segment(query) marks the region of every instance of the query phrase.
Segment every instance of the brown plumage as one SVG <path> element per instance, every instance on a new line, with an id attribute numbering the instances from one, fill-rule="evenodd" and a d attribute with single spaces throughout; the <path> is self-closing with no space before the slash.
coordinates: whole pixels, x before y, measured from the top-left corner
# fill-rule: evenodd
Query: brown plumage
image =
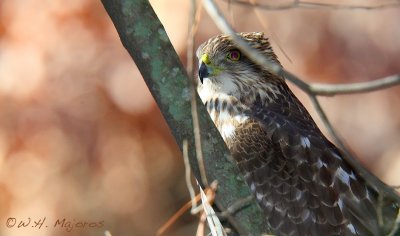
<path id="1" fill-rule="evenodd" d="M 394 226 L 399 208 L 399 203 L 370 186 L 342 157 L 341 153 L 320 131 L 304 107 L 290 90 L 283 79 L 265 70 L 254 63 L 238 50 L 228 36 L 222 35 L 210 39 L 199 47 L 197 54 L 199 61 L 199 94 L 213 120 L 225 141 L 260 206 L 263 210 L 272 231 L 277 235 L 387 235 Z M 268 41 L 262 33 L 243 33 L 238 34 L 253 47 L 275 62 L 279 62 Z M 383 212 L 380 220 L 378 211 Z"/>

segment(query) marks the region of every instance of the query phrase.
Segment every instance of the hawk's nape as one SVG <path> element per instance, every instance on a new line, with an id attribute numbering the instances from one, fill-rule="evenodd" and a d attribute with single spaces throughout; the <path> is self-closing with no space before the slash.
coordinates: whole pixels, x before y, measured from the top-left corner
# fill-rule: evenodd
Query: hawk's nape
<path id="1" fill-rule="evenodd" d="M 220 35 L 209 40 L 199 47 L 197 54 L 200 60 L 199 85 L 198 91 L 202 100 L 231 152 L 247 182 L 264 212 L 271 229 L 277 235 L 388 235 L 395 226 L 400 204 L 398 200 L 380 190 L 378 186 L 373 186 L 360 176 L 343 157 L 341 152 L 322 134 L 304 107 L 290 90 L 283 79 L 256 65 L 238 50 L 228 36 Z M 266 56 L 279 63 L 268 42 L 262 33 L 241 33 L 240 36 Z M 400 235 L 399 231 L 392 235 Z"/>

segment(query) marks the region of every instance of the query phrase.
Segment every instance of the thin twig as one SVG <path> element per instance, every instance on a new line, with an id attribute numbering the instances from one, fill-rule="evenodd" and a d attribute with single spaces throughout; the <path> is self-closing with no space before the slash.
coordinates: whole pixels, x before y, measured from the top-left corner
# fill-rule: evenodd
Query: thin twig
<path id="1" fill-rule="evenodd" d="M 198 27 L 201 16 L 202 9 L 201 1 L 197 2 L 197 0 L 191 0 L 191 9 L 189 19 L 190 19 L 188 32 L 189 32 L 188 38 L 187 41 L 187 67 L 186 65 L 187 72 L 190 78 L 190 79 L 194 79 L 194 67 L 195 63 L 194 56 L 195 47 L 194 46 L 195 36 L 198 30 Z"/>
<path id="2" fill-rule="evenodd" d="M 205 233 L 205 225 L 207 218 L 207 217 L 204 211 L 203 211 L 200 216 L 199 221 L 196 232 L 195 236 L 203 236 L 207 235 Z"/>
<path id="3" fill-rule="evenodd" d="M 197 206 L 197 204 L 202 198 L 200 192 L 198 195 L 194 195 L 193 187 L 191 183 L 190 176 L 190 170 L 188 155 L 187 142 L 184 141 L 183 148 L 183 152 L 185 164 L 186 172 L 186 183 L 188 187 L 191 196 L 191 200 L 184 205 L 172 216 L 157 230 L 156 235 L 157 236 L 163 235 L 183 214 L 191 208 L 190 214 L 195 215 L 204 211 L 204 203 Z M 215 194 L 217 186 L 217 181 L 213 181 L 204 191 L 208 198 L 209 204 L 213 204 L 215 199 Z"/>
<path id="4" fill-rule="evenodd" d="M 340 138 L 330 122 L 326 114 L 320 104 L 318 100 L 315 96 L 316 95 L 308 94 L 311 101 L 317 112 L 320 116 L 321 120 L 325 125 L 327 129 L 328 132 L 334 141 L 339 147 L 339 148 L 343 150 L 347 150 L 346 145 L 343 143 L 341 138 Z"/>
<path id="5" fill-rule="evenodd" d="M 215 199 L 215 195 L 217 188 L 218 183 L 215 179 L 210 185 L 207 192 L 204 192 L 201 187 L 202 186 L 199 186 L 203 209 L 204 213 L 205 213 L 209 228 L 210 229 L 213 236 L 225 236 L 226 234 L 222 225 L 211 206 L 213 203 Z"/>
<path id="6" fill-rule="evenodd" d="M 384 89 L 396 85 L 400 85 L 400 75 L 392 75 L 383 78 L 367 82 L 354 83 L 350 84 L 339 84 L 333 85 L 321 84 L 313 83 L 315 84 L 310 84 L 309 89 L 311 93 L 318 95 L 324 96 L 328 96 L 344 94 L 349 94 L 369 92 Z"/>
<path id="7" fill-rule="evenodd" d="M 191 214 L 197 207 L 197 203 L 200 199 L 200 195 L 195 196 L 195 192 L 191 181 L 191 175 L 189 159 L 188 148 L 188 141 L 184 138 L 182 146 L 183 156 L 185 168 L 185 180 L 190 196 L 191 201 L 187 203 L 183 206 L 171 217 L 157 230 L 156 235 L 157 236 L 163 235 L 167 230 L 169 228 L 176 222 L 178 218 L 182 216 L 190 207 L 191 209 Z"/>
<path id="8" fill-rule="evenodd" d="M 235 26 L 235 20 L 234 16 L 233 7 L 232 7 L 233 5 L 230 0 L 226 0 L 228 1 L 227 8 L 227 10 L 229 15 L 229 19 L 232 26 Z"/>
<path id="9" fill-rule="evenodd" d="M 230 2 L 237 4 L 248 6 L 256 7 L 265 10 L 286 10 L 298 8 L 307 9 L 315 9 L 338 10 L 353 10 L 357 9 L 362 10 L 375 10 L 380 9 L 400 7 L 400 3 L 397 1 L 389 1 L 386 3 L 374 5 L 359 5 L 341 4 L 317 2 L 293 1 L 292 3 L 278 4 L 274 5 L 270 4 L 255 3 L 254 5 L 251 1 L 239 0 L 230 0 Z"/>
<path id="10" fill-rule="evenodd" d="M 260 11 L 255 7 L 252 8 L 262 27 L 264 29 L 270 32 L 271 36 L 271 37 L 276 44 L 278 48 L 282 53 L 287 60 L 291 63 L 292 63 L 292 61 L 289 56 L 283 48 L 280 41 L 278 37 L 275 33 L 272 28 L 268 27 L 265 17 L 263 17 Z M 250 3 L 254 5 L 256 4 L 256 0 L 249 0 Z"/>
<path id="11" fill-rule="evenodd" d="M 283 69 L 280 71 L 280 75 L 286 79 L 294 84 L 305 92 L 311 94 L 321 96 L 329 96 L 360 93 L 370 92 L 387 88 L 395 86 L 400 84 L 400 75 L 392 75 L 382 78 L 366 82 L 355 83 L 343 84 L 329 84 L 311 83 L 307 83 L 300 79 L 298 77 Z"/>
<path id="12" fill-rule="evenodd" d="M 191 111 L 193 122 L 194 137 L 195 143 L 196 156 L 198 163 L 201 179 L 203 185 L 208 186 L 208 182 L 206 174 L 205 166 L 203 156 L 201 140 L 199 119 L 197 109 L 197 103 L 196 101 L 197 95 L 195 91 L 196 89 L 196 83 L 194 79 L 193 69 L 194 67 L 194 37 L 196 33 L 197 29 L 198 21 L 196 18 L 197 14 L 197 5 L 196 0 L 192 0 L 191 8 L 192 8 L 191 12 L 189 32 L 188 40 L 187 57 L 187 69 L 190 81 L 191 103 Z"/>
<path id="13" fill-rule="evenodd" d="M 218 214 L 220 218 L 226 218 L 229 214 L 229 216 L 234 214 L 238 211 L 244 207 L 249 205 L 252 201 L 254 197 L 251 195 L 247 197 L 239 200 L 233 204 L 224 211 Z"/>
<path id="14" fill-rule="evenodd" d="M 185 140 L 183 140 L 183 146 L 182 148 L 183 152 L 183 156 L 185 168 L 185 180 L 190 196 L 192 204 L 192 210 L 196 208 L 196 201 L 195 197 L 196 197 L 194 189 L 192 185 L 191 179 L 191 175 L 189 159 L 188 148 L 188 142 L 185 138 Z"/>
<path id="15" fill-rule="evenodd" d="M 172 216 L 157 230 L 156 235 L 156 236 L 160 236 L 164 234 L 173 224 L 177 222 L 177 221 L 183 214 L 189 210 L 192 205 L 192 200 L 195 200 L 196 202 L 200 201 L 200 195 L 198 195 L 193 198 L 183 206 Z"/>

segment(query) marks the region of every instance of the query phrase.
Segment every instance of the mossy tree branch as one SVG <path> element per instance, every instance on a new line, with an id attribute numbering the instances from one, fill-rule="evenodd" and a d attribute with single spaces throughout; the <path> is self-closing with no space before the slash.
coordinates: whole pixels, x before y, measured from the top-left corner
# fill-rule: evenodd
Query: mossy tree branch
<path id="1" fill-rule="evenodd" d="M 189 154 L 191 167 L 197 180 L 201 180 L 198 164 L 196 157 L 191 108 L 190 82 L 176 52 L 172 46 L 166 33 L 156 14 L 147 0 L 102 0 L 103 5 L 111 18 L 118 32 L 122 43 L 133 59 L 140 71 L 148 87 L 157 103 L 177 142 L 181 147 L 184 140 L 189 140 Z M 197 97 L 198 110 L 202 148 L 208 181 L 219 180 L 215 204 L 222 210 L 226 209 L 237 201 L 250 195 L 249 189 L 239 174 L 237 167 L 231 160 L 229 152 L 226 146 L 208 115 L 198 96 Z M 267 233 L 267 225 L 260 209 L 254 201 L 251 205 L 238 212 L 232 217 L 227 218 L 236 231 L 242 235 L 261 235 L 262 232 Z"/>

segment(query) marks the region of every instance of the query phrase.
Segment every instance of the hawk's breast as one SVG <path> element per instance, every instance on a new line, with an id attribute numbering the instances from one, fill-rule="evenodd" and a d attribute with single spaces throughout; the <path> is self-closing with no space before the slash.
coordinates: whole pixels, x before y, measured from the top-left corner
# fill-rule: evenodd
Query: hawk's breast
<path id="1" fill-rule="evenodd" d="M 226 142 L 235 136 L 235 131 L 238 126 L 246 121 L 249 117 L 243 112 L 244 108 L 233 98 L 228 96 L 216 96 L 211 98 L 205 102 L 207 110 L 220 133 L 224 140 Z"/>
<path id="2" fill-rule="evenodd" d="M 243 115 L 238 115 L 227 117 L 225 117 L 230 115 L 225 113 L 228 113 L 226 112 L 221 112 L 217 120 L 218 120 L 218 124 L 214 121 L 221 135 L 225 141 L 225 142 L 229 139 L 233 138 L 235 134 L 236 127 L 240 124 L 245 122 L 248 118 L 248 116 L 241 114 Z"/>

